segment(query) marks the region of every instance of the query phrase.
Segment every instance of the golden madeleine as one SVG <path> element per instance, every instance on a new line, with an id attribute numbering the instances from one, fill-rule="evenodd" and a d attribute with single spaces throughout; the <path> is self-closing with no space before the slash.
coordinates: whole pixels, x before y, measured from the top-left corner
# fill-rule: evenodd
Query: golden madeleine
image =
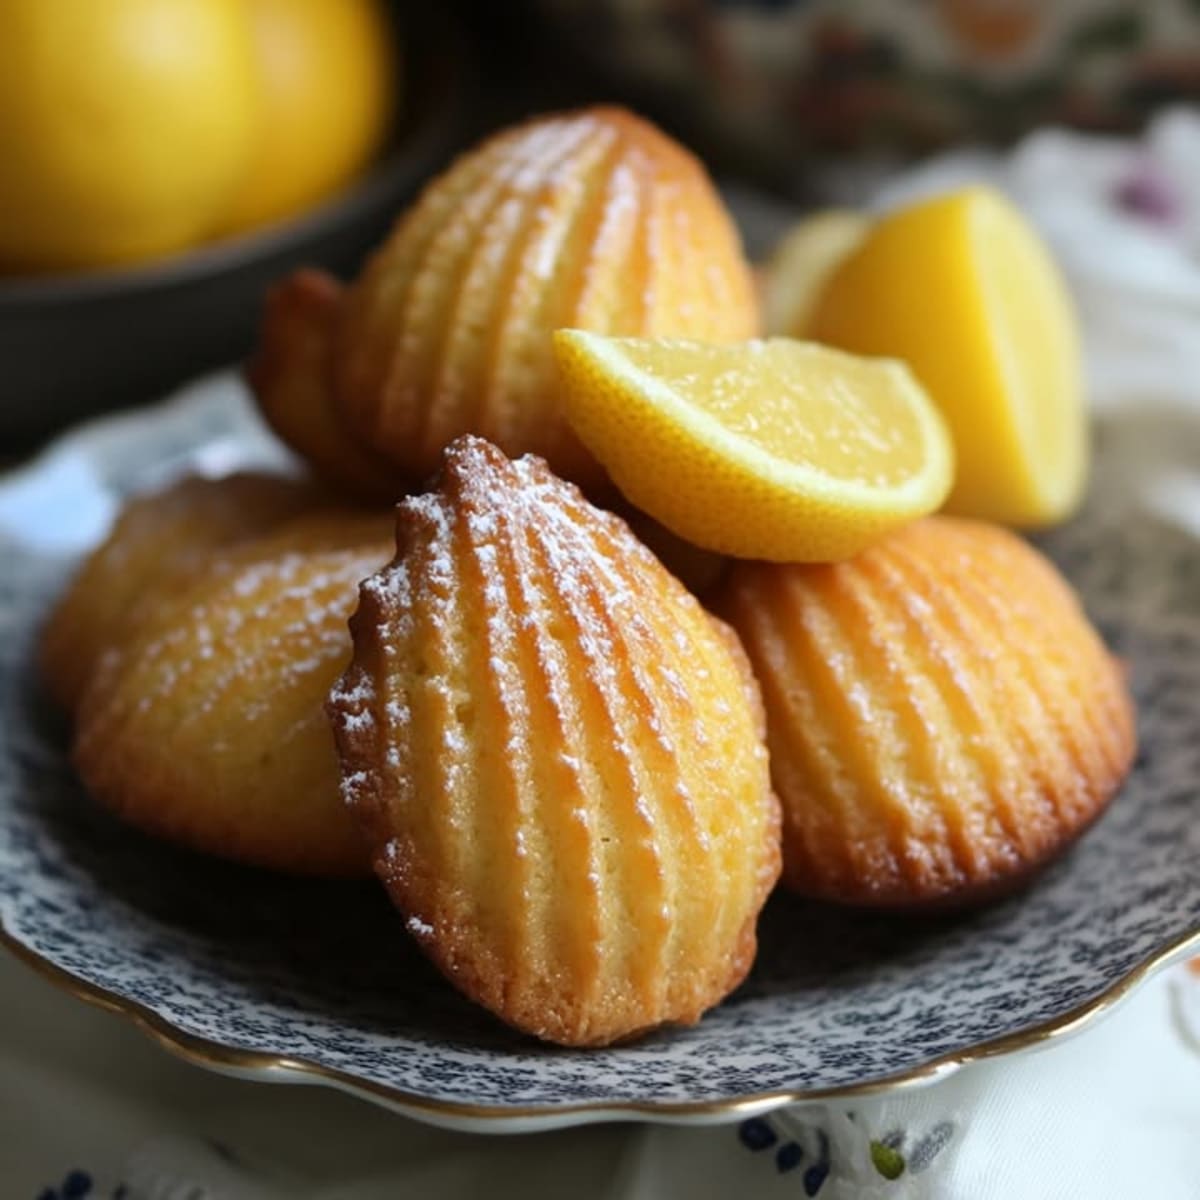
<path id="1" fill-rule="evenodd" d="M 302 354 L 295 328 L 287 328 L 291 307 L 281 302 L 268 311 L 262 337 L 272 369 L 257 368 L 251 376 L 268 420 L 303 454 L 314 450 L 305 430 L 283 415 L 290 409 L 328 411 L 368 454 L 387 459 L 404 474 L 423 478 L 437 468 L 443 448 L 460 433 L 482 434 L 510 454 L 537 452 L 559 473 L 589 488 L 603 482 L 603 471 L 576 439 L 561 413 L 550 334 L 560 326 L 631 335 L 679 335 L 719 342 L 754 337 L 758 328 L 757 297 L 737 232 L 705 170 L 693 155 L 647 122 L 620 108 L 598 107 L 535 119 L 501 132 L 462 156 L 428 186 L 343 297 L 322 316 L 310 305 L 302 339 L 323 341 L 316 328 L 322 319 L 330 325 L 329 407 L 312 398 L 294 399 L 305 388 L 280 382 L 303 374 L 284 365 Z"/>
<path id="2" fill-rule="evenodd" d="M 224 550 L 184 584 L 167 592 L 98 664 L 79 706 L 73 757 L 87 790 L 118 816 L 148 832 L 221 857 L 294 872 L 327 875 L 363 875 L 370 869 L 361 837 L 340 799 L 337 757 L 323 707 L 329 688 L 351 658 L 347 617 L 354 606 L 358 582 L 387 561 L 393 547 L 390 516 L 324 511 L 296 519 L 261 539 Z"/>
<path id="3" fill-rule="evenodd" d="M 981 896 L 1013 883 L 1069 845 L 1109 802 L 1130 768 L 1136 741 L 1134 710 L 1124 676 L 1055 567 L 1023 540 L 997 526 L 937 516 L 912 524 L 851 561 L 834 565 L 736 564 L 714 606 L 739 632 L 760 683 L 767 713 L 773 782 L 784 808 L 784 883 L 805 895 L 861 904 L 900 906 Z"/>
<path id="4" fill-rule="evenodd" d="M 160 592 L 202 570 L 216 549 L 251 539 L 321 503 L 321 493 L 309 483 L 278 476 L 246 472 L 217 479 L 189 476 L 162 490 L 134 498 L 124 506 L 106 540 L 88 556 L 53 609 L 39 641 L 39 670 L 52 696 L 73 712 L 100 656 L 140 622 L 145 607 L 157 605 Z"/>
<path id="5" fill-rule="evenodd" d="M 267 296 L 260 343 L 245 373 L 266 421 L 284 442 L 303 457 L 316 474 L 338 488 L 370 499 L 395 500 L 409 491 L 409 479 L 396 467 L 357 443 L 345 427 L 334 402 L 331 379 L 333 338 L 345 291 L 343 285 L 323 272 L 304 268 L 273 287 Z"/>
<path id="6" fill-rule="evenodd" d="M 565 1045 L 604 1044 L 668 1022 L 693 1022 L 742 980 L 755 954 L 755 919 L 779 871 L 778 804 L 770 791 L 760 703 L 743 654 L 729 629 L 708 615 L 617 517 L 594 508 L 532 455 L 512 462 L 482 438 L 463 437 L 448 448 L 437 491 L 403 501 L 398 510 L 396 559 L 362 585 L 359 608 L 351 621 L 355 658 L 329 699 L 347 800 L 366 831 L 377 871 L 418 943 L 455 986 L 522 1031 Z"/>
<path id="7" fill-rule="evenodd" d="M 612 508 L 629 526 L 636 537 L 653 552 L 667 570 L 677 578 L 695 595 L 703 601 L 722 578 L 731 561 L 728 557 L 702 548 L 672 532 L 659 522 L 631 504 L 626 502 Z"/>

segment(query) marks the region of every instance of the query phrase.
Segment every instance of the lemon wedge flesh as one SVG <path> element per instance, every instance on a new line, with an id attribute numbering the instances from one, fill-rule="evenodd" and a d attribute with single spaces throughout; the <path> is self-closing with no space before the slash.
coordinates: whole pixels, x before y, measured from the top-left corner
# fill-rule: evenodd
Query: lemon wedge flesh
<path id="1" fill-rule="evenodd" d="M 954 453 L 943 421 L 907 368 L 896 362 L 863 359 L 817 345 L 781 338 L 721 346 L 679 339 L 612 338 L 576 330 L 559 330 L 553 342 L 564 385 L 563 402 L 570 425 L 630 501 L 678 535 L 701 547 L 740 557 L 787 561 L 833 561 L 853 556 L 894 527 L 938 508 L 952 483 Z"/>
<path id="2" fill-rule="evenodd" d="M 1019 526 L 1043 526 L 1063 519 L 1078 505 L 1086 482 L 1088 452 L 1079 333 L 1067 290 L 1047 249 L 1019 212 L 999 192 L 974 186 L 913 205 L 882 217 L 834 269 L 817 301 L 805 336 L 860 354 L 893 356 L 907 362 L 947 419 L 955 443 L 958 465 L 956 482 L 946 506 L 949 511 Z"/>

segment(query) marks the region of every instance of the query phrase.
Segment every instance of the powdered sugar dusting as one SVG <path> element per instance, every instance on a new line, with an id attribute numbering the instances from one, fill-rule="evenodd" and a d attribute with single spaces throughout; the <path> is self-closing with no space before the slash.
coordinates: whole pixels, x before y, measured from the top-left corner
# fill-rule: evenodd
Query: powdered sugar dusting
<path id="1" fill-rule="evenodd" d="M 340 794 L 344 803 L 352 805 L 360 801 L 366 792 L 370 782 L 370 777 L 365 770 L 358 770 L 343 774 L 340 783 Z"/>
<path id="2" fill-rule="evenodd" d="M 449 906 L 461 921 L 492 927 L 491 909 L 500 904 L 515 936 L 535 960 L 545 953 L 541 931 L 548 922 L 579 921 L 604 961 L 622 959 L 609 931 L 638 927 L 647 953 L 670 962 L 684 861 L 704 879 L 717 855 L 711 830 L 722 792 L 711 765 L 693 769 L 687 758 L 705 750 L 704 722 L 712 719 L 719 644 L 702 609 L 619 519 L 595 509 L 531 455 L 512 463 L 482 438 L 463 437 L 447 450 L 439 491 L 402 501 L 398 515 L 399 560 L 363 585 L 364 611 L 374 617 L 371 690 L 362 665 L 347 674 L 338 699 L 343 731 L 352 735 L 373 718 L 382 728 L 368 763 L 356 762 L 342 784 L 348 802 L 372 785 L 385 795 L 393 831 L 407 839 L 409 867 L 388 857 L 385 875 L 415 937 L 437 936 L 420 914 Z M 727 837 L 753 837 L 752 821 L 734 821 Z M 432 877 L 440 899 L 406 890 L 427 888 Z M 573 916 L 554 910 L 569 895 Z"/>
<path id="3" fill-rule="evenodd" d="M 415 916 L 410 916 L 405 920 L 406 927 L 411 934 L 419 939 L 432 938 L 434 934 L 434 927 L 428 923 Z"/>
<path id="4" fill-rule="evenodd" d="M 374 702 L 375 692 L 372 680 L 365 672 L 358 670 L 346 673 L 331 690 L 331 697 L 336 699 L 339 705 L 354 709 L 369 706 Z"/>
<path id="5" fill-rule="evenodd" d="M 248 547 L 242 559 L 220 561 L 212 573 L 198 577 L 174 602 L 169 599 L 148 618 L 144 639 L 130 646 L 128 664 L 145 676 L 136 705 L 140 712 L 188 688 L 187 721 L 225 713 L 231 689 L 242 689 L 230 717 L 244 723 L 273 718 L 280 694 L 302 686 L 309 677 L 331 678 L 351 655 L 345 620 L 354 601 L 356 580 L 377 566 L 385 552 L 369 547 L 311 551 L 279 549 L 270 541 Z"/>

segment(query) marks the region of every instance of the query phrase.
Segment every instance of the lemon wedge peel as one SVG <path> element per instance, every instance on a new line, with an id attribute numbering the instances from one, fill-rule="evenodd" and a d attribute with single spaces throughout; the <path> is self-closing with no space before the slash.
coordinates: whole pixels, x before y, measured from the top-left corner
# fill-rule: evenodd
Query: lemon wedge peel
<path id="1" fill-rule="evenodd" d="M 834 475 L 811 464 L 791 460 L 726 425 L 671 384 L 628 358 L 628 348 L 642 339 L 610 338 L 577 330 L 558 330 L 554 336 L 555 351 L 564 380 L 564 407 L 569 422 L 627 499 L 678 535 L 703 548 L 741 557 L 789 561 L 834 561 L 853 556 L 898 525 L 937 509 L 949 490 L 954 476 L 954 451 L 945 422 L 906 366 L 891 359 L 870 361 L 883 387 L 899 397 L 918 434 L 920 469 L 901 482 L 877 484 Z M 656 344 L 686 355 L 691 349 L 750 355 L 762 349 L 812 358 L 826 368 L 840 360 L 862 366 L 864 361 L 834 350 L 781 337 L 717 348 L 680 339 L 660 339 Z M 740 511 L 748 520 L 732 520 Z"/>

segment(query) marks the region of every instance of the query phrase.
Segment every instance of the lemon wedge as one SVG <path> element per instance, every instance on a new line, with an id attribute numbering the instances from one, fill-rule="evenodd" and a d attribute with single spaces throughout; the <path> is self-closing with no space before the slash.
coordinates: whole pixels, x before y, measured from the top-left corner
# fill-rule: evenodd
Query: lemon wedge
<path id="1" fill-rule="evenodd" d="M 905 360 L 947 418 L 959 458 L 956 484 L 946 505 L 949 511 L 1019 526 L 1043 526 L 1062 519 L 1076 507 L 1085 487 L 1088 453 L 1079 334 L 1069 296 L 1051 255 L 1025 219 L 1002 195 L 987 187 L 972 187 L 920 202 L 882 217 L 832 271 L 806 328 L 806 336 L 855 353 L 891 356 Z"/>
<path id="2" fill-rule="evenodd" d="M 703 548 L 741 557 L 786 561 L 831 561 L 850 557 L 898 525 L 938 508 L 953 482 L 953 450 L 941 417 L 906 367 L 895 362 L 864 359 L 816 345 L 780 338 L 724 346 L 678 339 L 611 338 L 576 330 L 559 330 L 553 342 L 564 385 L 563 403 L 569 423 L 630 501 L 678 535 Z"/>

